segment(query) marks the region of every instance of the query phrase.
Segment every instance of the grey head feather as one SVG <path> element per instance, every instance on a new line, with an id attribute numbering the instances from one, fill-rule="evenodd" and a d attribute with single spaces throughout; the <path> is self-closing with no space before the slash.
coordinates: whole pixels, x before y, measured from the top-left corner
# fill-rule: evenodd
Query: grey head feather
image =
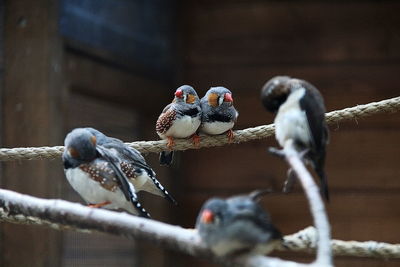
<path id="1" fill-rule="evenodd" d="M 62 158 L 63 158 L 64 164 L 68 163 L 71 167 L 75 167 L 81 164 L 90 162 L 98 156 L 96 148 L 96 139 L 93 139 L 94 135 L 86 129 L 82 128 L 77 128 L 68 133 L 64 141 L 65 147 Z"/>
<path id="2" fill-rule="evenodd" d="M 225 94 L 229 94 L 232 95 L 232 92 L 228 89 L 219 85 L 218 87 L 212 87 L 207 91 L 205 95 L 200 101 L 202 113 L 202 122 L 218 121 L 227 122 L 236 121 L 239 114 L 233 105 L 234 102 L 224 101 Z M 217 94 L 218 97 L 217 102 L 218 106 L 211 106 L 208 99 L 211 94 Z"/>

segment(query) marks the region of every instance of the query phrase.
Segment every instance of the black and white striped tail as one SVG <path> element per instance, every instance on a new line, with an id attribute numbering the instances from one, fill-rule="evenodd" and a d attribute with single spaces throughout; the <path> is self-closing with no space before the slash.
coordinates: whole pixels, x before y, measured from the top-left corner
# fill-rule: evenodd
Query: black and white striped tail
<path id="1" fill-rule="evenodd" d="M 138 215 L 141 217 L 147 218 L 151 218 L 150 214 L 147 212 L 138 200 L 137 196 L 136 194 L 132 192 L 132 194 L 131 201 L 133 205 L 134 205 L 138 212 Z"/>
<path id="2" fill-rule="evenodd" d="M 177 202 L 162 185 L 154 176 L 149 176 L 152 180 L 154 184 L 155 184 L 157 188 L 163 192 L 165 198 L 167 199 L 175 205 L 177 205 Z"/>

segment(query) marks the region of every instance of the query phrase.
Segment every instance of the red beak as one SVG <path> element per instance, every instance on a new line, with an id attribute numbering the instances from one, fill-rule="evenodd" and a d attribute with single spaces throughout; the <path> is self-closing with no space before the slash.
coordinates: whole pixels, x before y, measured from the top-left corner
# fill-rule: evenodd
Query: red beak
<path id="1" fill-rule="evenodd" d="M 176 97 L 181 98 L 182 98 L 183 94 L 183 91 L 179 89 L 180 90 L 176 90 L 175 95 Z"/>
<path id="2" fill-rule="evenodd" d="M 213 222 L 214 218 L 214 216 L 213 212 L 207 209 L 203 211 L 201 217 L 201 221 L 204 223 L 208 224 Z"/>
<path id="3" fill-rule="evenodd" d="M 227 102 L 233 102 L 233 99 L 231 94 L 230 93 L 226 93 L 224 97 L 224 100 Z"/>

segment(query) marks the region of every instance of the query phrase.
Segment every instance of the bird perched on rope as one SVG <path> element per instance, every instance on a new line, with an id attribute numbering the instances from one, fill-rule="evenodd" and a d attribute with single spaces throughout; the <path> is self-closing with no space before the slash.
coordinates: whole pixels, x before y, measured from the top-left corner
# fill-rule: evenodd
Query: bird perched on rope
<path id="1" fill-rule="evenodd" d="M 196 227 L 203 242 L 218 256 L 234 256 L 242 253 L 257 254 L 266 254 L 272 251 L 275 246 L 282 241 L 282 236 L 278 229 L 272 224 L 268 213 L 262 209 L 258 202 L 260 197 L 265 191 L 257 191 L 247 195 L 235 196 L 227 199 L 213 198 L 207 201 L 202 207 L 197 219 Z"/>
<path id="2" fill-rule="evenodd" d="M 97 144 L 102 146 L 114 152 L 118 157 L 120 161 L 120 167 L 125 175 L 134 186 L 136 193 L 140 191 L 145 191 L 165 198 L 174 204 L 177 204 L 175 200 L 160 182 L 156 179 L 156 175 L 152 168 L 147 164 L 144 158 L 139 151 L 125 144 L 119 139 L 107 136 L 94 128 L 85 128 L 95 136 L 97 140 Z"/>
<path id="3" fill-rule="evenodd" d="M 227 135 L 230 142 L 233 140 L 234 136 L 232 129 L 236 121 L 239 114 L 233 105 L 233 100 L 231 91 L 224 87 L 211 87 L 207 92 L 205 96 L 200 100 L 202 113 L 201 125 L 200 126 L 199 131 L 206 134 L 211 135 L 218 135 L 227 132 Z"/>
<path id="4" fill-rule="evenodd" d="M 87 129 L 81 128 L 77 128 L 70 132 L 65 139 L 65 149 L 62 158 L 64 165 L 65 176 L 75 191 L 79 193 L 83 199 L 93 207 L 103 207 L 107 209 L 123 209 L 133 214 L 148 218 L 150 216 L 142 206 L 138 199 L 133 186 L 120 168 L 121 160 L 115 152 L 98 144 L 96 136 Z"/>
<path id="5" fill-rule="evenodd" d="M 195 90 L 190 85 L 184 85 L 176 89 L 174 94 L 175 96 L 172 102 L 164 108 L 156 123 L 156 133 L 163 139 L 168 139 L 167 146 L 171 151 L 164 151 L 160 153 L 160 165 L 171 165 L 173 158 L 173 154 L 174 138 L 185 138 L 192 137 L 194 145 L 197 145 L 200 141 L 200 139 L 196 132 L 200 125 L 201 121 L 201 111 L 199 98 Z"/>
<path id="6" fill-rule="evenodd" d="M 287 76 L 278 76 L 269 80 L 262 89 L 261 96 L 262 103 L 267 110 L 271 112 L 277 112 L 274 122 L 275 124 L 275 135 L 278 142 L 283 148 L 288 140 L 293 140 L 297 150 L 303 155 L 305 160 L 310 163 L 319 177 L 321 182 L 321 191 L 326 200 L 329 201 L 329 195 L 327 178 L 324 169 L 326 153 L 326 147 L 329 137 L 328 130 L 325 119 L 325 107 L 323 98 L 318 90 L 307 81 L 291 78 Z M 290 170 L 287 183 L 292 183 L 293 177 Z"/>

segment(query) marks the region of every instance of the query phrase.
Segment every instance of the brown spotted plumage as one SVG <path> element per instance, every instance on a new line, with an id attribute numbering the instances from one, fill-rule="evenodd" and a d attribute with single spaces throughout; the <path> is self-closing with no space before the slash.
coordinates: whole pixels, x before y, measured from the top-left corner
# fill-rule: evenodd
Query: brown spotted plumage
<path id="1" fill-rule="evenodd" d="M 173 106 L 170 104 L 165 108 L 163 112 L 159 117 L 156 123 L 156 130 L 158 134 L 165 134 L 172 125 L 176 118 L 177 113 L 176 112 L 175 110 L 171 108 Z"/>
<path id="2" fill-rule="evenodd" d="M 84 172 L 88 173 L 90 178 L 100 183 L 101 186 L 106 189 L 113 192 L 119 187 L 118 182 L 112 169 L 110 169 L 107 162 L 96 162 L 96 164 L 82 164 L 78 167 Z"/>

